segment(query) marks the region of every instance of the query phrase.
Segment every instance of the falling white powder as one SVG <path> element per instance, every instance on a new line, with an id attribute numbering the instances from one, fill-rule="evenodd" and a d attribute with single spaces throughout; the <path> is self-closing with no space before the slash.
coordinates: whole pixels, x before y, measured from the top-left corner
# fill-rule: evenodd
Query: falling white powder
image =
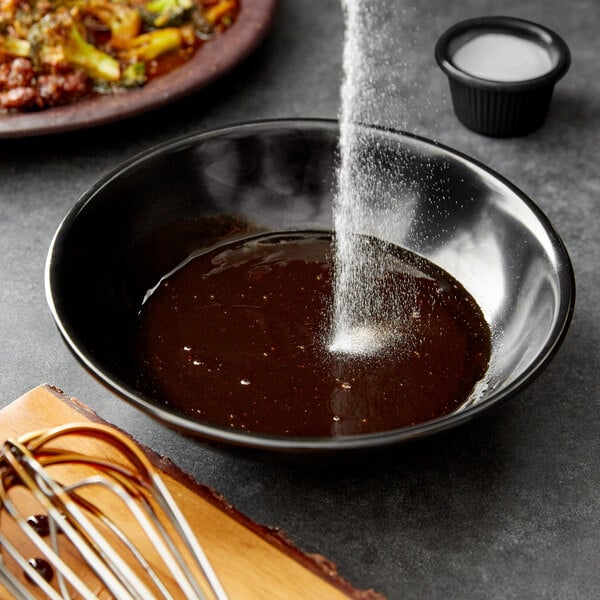
<path id="1" fill-rule="evenodd" d="M 408 67 L 401 59 L 401 43 L 410 43 L 409 39 L 393 41 L 389 10 L 400 12 L 395 4 L 371 1 L 342 0 L 345 18 L 345 39 L 343 55 L 344 78 L 341 89 L 339 166 L 334 207 L 335 271 L 332 327 L 328 347 L 331 352 L 358 355 L 374 354 L 384 350 L 388 344 L 398 342 L 385 325 L 389 321 L 397 322 L 408 309 L 406 305 L 406 291 L 386 295 L 386 301 L 376 289 L 389 266 L 385 253 L 368 238 L 385 228 L 385 214 L 396 222 L 399 208 L 403 209 L 405 222 L 410 220 L 411 202 L 402 203 L 402 199 L 410 199 L 411 193 L 409 187 L 398 186 L 399 177 L 396 169 L 401 168 L 404 157 L 399 149 L 382 144 L 381 132 L 371 127 L 381 128 L 393 124 L 396 128 L 405 129 L 407 124 L 389 98 L 402 100 L 397 93 L 397 87 Z"/>

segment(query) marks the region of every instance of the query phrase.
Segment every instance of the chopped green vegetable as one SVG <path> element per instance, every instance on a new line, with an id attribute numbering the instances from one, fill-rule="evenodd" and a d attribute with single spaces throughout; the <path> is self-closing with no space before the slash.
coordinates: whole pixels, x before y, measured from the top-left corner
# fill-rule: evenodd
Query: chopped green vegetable
<path id="1" fill-rule="evenodd" d="M 67 35 L 67 40 L 64 47 L 65 57 L 69 63 L 83 69 L 94 79 L 102 79 L 110 82 L 119 81 L 121 76 L 119 62 L 111 56 L 99 50 L 94 46 L 83 39 L 81 32 L 74 24 L 70 29 Z"/>
<path id="2" fill-rule="evenodd" d="M 31 52 L 31 44 L 26 40 L 13 37 L 6 37 L 4 38 L 0 37 L 0 49 L 12 56 L 17 57 L 29 57 Z"/>
<path id="3" fill-rule="evenodd" d="M 135 62 L 124 69 L 121 78 L 121 83 L 123 87 L 130 88 L 139 87 L 143 86 L 147 79 L 146 72 L 146 66 L 144 62 Z"/>
<path id="4" fill-rule="evenodd" d="M 138 61 L 149 61 L 162 55 L 180 48 L 182 44 L 182 37 L 179 28 L 166 28 L 149 32 L 136 37 L 128 46 L 126 54 Z"/>
<path id="5" fill-rule="evenodd" d="M 161 28 L 171 26 L 180 25 L 183 21 L 196 6 L 194 0 L 151 0 L 141 7 L 141 13 L 144 21 L 152 27 Z"/>

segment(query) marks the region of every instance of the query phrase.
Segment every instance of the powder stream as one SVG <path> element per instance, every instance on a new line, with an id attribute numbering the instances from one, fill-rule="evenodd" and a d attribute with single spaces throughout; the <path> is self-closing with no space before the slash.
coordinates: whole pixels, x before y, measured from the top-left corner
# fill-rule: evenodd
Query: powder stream
<path id="1" fill-rule="evenodd" d="M 344 77 L 341 90 L 340 127 L 340 160 L 333 214 L 335 238 L 335 277 L 332 324 L 328 349 L 335 353 L 366 355 L 377 353 L 393 342 L 385 333 L 385 322 L 389 319 L 396 321 L 407 309 L 403 298 L 399 298 L 395 306 L 382 306 L 381 296 L 374 293 L 377 282 L 385 276 L 386 266 L 384 254 L 371 245 L 367 236 L 374 235 L 381 227 L 382 214 L 395 210 L 399 196 L 405 195 L 405 190 L 389 189 L 389 181 L 399 179 L 389 172 L 390 167 L 377 160 L 378 143 L 368 125 L 383 126 L 390 121 L 392 110 L 380 99 L 394 97 L 396 89 L 395 81 L 407 67 L 398 61 L 391 65 L 388 58 L 390 41 L 386 26 L 390 20 L 382 9 L 383 3 L 354 0 L 342 0 L 345 19 L 345 36 L 343 56 Z M 404 127 L 405 123 L 399 122 L 396 114 L 396 126 Z"/>

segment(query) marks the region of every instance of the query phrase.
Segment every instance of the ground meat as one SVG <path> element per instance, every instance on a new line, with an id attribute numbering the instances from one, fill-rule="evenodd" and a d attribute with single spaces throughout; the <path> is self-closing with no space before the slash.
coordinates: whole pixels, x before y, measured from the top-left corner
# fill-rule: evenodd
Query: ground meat
<path id="1" fill-rule="evenodd" d="M 30 60 L 26 58 L 15 58 L 14 60 L 0 65 L 0 89 L 11 89 L 21 87 L 30 87 L 34 76 L 34 72 L 32 64 Z"/>
<path id="2" fill-rule="evenodd" d="M 4 91 L 0 91 L 0 108 L 9 110 L 14 109 L 21 109 L 29 107 L 35 107 L 36 105 L 37 91 L 31 87 L 17 87 Z"/>
<path id="3" fill-rule="evenodd" d="M 16 58 L 0 65 L 0 109 L 8 110 L 41 109 L 71 102 L 80 98 L 90 92 L 90 84 L 87 76 L 84 72 L 70 69 L 43 74 L 36 78 L 31 61 L 26 58 Z"/>
<path id="4" fill-rule="evenodd" d="M 38 84 L 37 86 L 39 98 L 43 103 L 40 107 L 50 107 L 76 100 L 89 92 L 89 80 L 85 73 L 81 71 L 72 71 L 64 74 L 57 74 L 41 75 L 38 79 Z"/>
<path id="5" fill-rule="evenodd" d="M 34 88 L 34 71 L 30 60 L 26 58 L 16 58 L 9 62 L 0 64 L 0 108 L 5 109 L 18 109 L 36 106 L 37 91 Z"/>

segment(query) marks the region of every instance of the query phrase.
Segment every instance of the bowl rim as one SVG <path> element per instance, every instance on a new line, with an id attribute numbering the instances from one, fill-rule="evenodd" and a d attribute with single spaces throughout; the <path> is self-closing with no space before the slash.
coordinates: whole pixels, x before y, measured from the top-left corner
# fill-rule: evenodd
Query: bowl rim
<path id="1" fill-rule="evenodd" d="M 564 39 L 554 31 L 543 25 L 524 19 L 508 16 L 494 15 L 467 19 L 453 25 L 442 34 L 435 46 L 435 57 L 439 66 L 450 79 L 457 80 L 468 86 L 480 89 L 494 89 L 509 92 L 521 92 L 547 86 L 552 86 L 565 75 L 570 66 L 571 60 L 570 50 Z M 528 39 L 536 39 L 541 45 L 555 50 L 558 57 L 556 63 L 551 70 L 538 77 L 515 81 L 502 81 L 482 78 L 471 74 L 457 67 L 453 62 L 450 53 L 451 43 L 458 37 L 468 32 L 476 30 L 513 33 Z"/>
<path id="2" fill-rule="evenodd" d="M 50 243 L 44 270 L 44 286 L 47 303 L 58 330 L 68 348 L 84 368 L 109 390 L 164 424 L 182 432 L 211 442 L 270 451 L 308 452 L 358 450 L 386 446 L 414 440 L 447 430 L 470 421 L 500 402 L 513 397 L 528 386 L 548 365 L 560 347 L 570 326 L 575 304 L 575 277 L 571 260 L 563 242 L 546 215 L 531 199 L 507 179 L 476 159 L 441 143 L 413 133 L 378 127 L 369 127 L 386 135 L 409 139 L 437 150 L 472 169 L 479 170 L 504 185 L 531 210 L 550 239 L 556 258 L 557 277 L 560 285 L 560 296 L 555 324 L 545 345 L 527 370 L 500 392 L 493 392 L 482 402 L 436 419 L 408 427 L 375 433 L 330 437 L 289 437 L 230 430 L 192 420 L 159 406 L 157 402 L 133 390 L 103 369 L 78 341 L 77 335 L 61 314 L 57 301 L 58 293 L 54 286 L 55 272 L 60 259 L 60 246 L 80 214 L 102 189 L 134 167 L 149 160 L 154 156 L 169 153 L 204 140 L 235 132 L 286 128 L 319 129 L 335 132 L 339 131 L 339 122 L 334 119 L 310 118 L 279 118 L 236 123 L 226 126 L 183 135 L 152 147 L 126 160 L 109 172 L 82 194 L 60 223 Z"/>

